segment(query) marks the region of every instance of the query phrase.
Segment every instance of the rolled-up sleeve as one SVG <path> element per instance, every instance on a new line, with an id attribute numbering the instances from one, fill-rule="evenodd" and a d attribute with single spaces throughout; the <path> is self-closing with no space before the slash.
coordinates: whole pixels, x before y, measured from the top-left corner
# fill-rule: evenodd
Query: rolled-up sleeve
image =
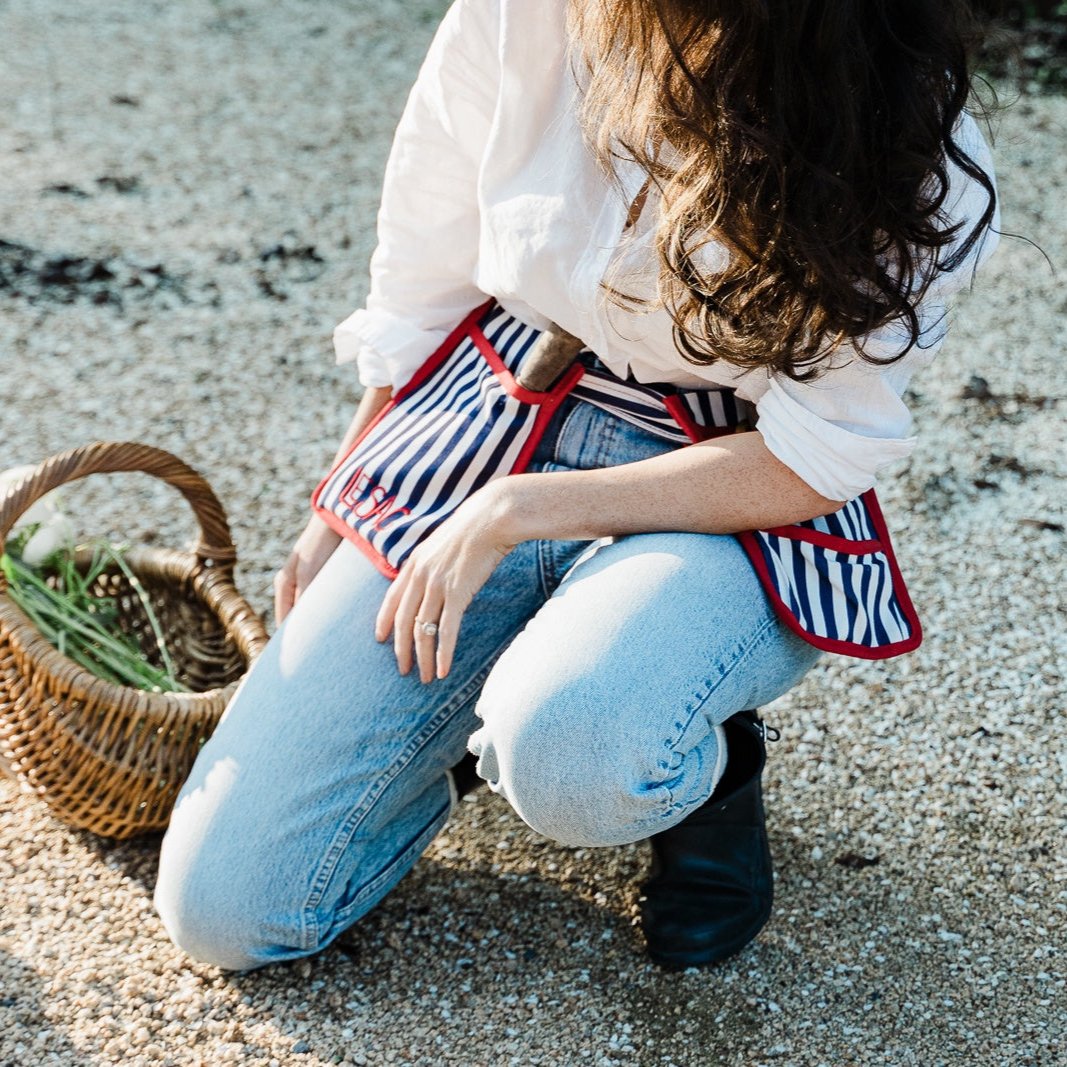
<path id="1" fill-rule="evenodd" d="M 473 283 L 479 239 L 478 174 L 498 98 L 499 80 L 497 0 L 454 0 L 441 21 L 418 73 L 397 126 L 385 169 L 381 202 L 377 217 L 377 244 L 370 261 L 370 289 L 364 306 L 339 323 L 332 334 L 336 364 L 355 361 L 362 385 L 401 387 L 464 316 L 485 297 Z"/>
<path id="2" fill-rule="evenodd" d="M 882 468 L 909 455 L 918 439 L 910 434 L 913 420 L 902 397 L 913 375 L 931 362 L 943 344 L 948 326 L 950 295 L 973 279 L 975 272 L 996 249 L 999 235 L 999 206 L 991 221 L 962 262 L 951 271 L 938 274 L 918 306 L 921 339 L 898 361 L 881 367 L 859 358 L 853 348 L 836 353 L 830 368 L 812 382 L 797 382 L 783 375 L 772 375 L 757 401 L 758 427 L 770 452 L 825 498 L 846 501 L 873 487 Z M 953 165 L 949 167 L 950 186 L 944 213 L 947 221 L 964 223 L 956 241 L 962 241 L 984 213 L 989 198 L 981 185 Z M 972 116 L 964 114 L 958 123 L 956 141 L 993 181 L 991 154 Z M 890 324 L 866 338 L 863 347 L 867 353 L 881 359 L 903 352 L 908 337 L 898 324 Z"/>
<path id="3" fill-rule="evenodd" d="M 899 382 L 911 376 L 864 373 L 865 367 L 856 363 L 830 371 L 815 383 L 798 383 L 782 376 L 771 378 L 768 389 L 757 403 L 758 428 L 770 452 L 819 493 L 830 500 L 848 501 L 873 486 L 881 469 L 910 454 L 917 440 L 909 434 L 912 419 L 900 394 L 905 386 Z"/>

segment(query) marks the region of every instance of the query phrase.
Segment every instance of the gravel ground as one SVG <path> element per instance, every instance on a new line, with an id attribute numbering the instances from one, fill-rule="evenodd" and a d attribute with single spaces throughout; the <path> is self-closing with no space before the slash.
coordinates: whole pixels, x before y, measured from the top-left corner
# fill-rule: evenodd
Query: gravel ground
<path id="1" fill-rule="evenodd" d="M 118 845 L 67 829 L 0 780 L 0 1064 L 618 1064 L 1049 1065 L 1067 1063 L 1065 758 L 1053 726 L 1063 718 L 1062 398 L 1067 393 L 1062 280 L 1030 243 L 1007 239 L 976 288 L 959 301 L 953 340 L 911 393 L 921 445 L 880 491 L 928 636 L 916 654 L 879 664 L 830 658 L 766 715 L 783 730 L 767 770 L 770 832 L 778 870 L 776 914 L 755 945 L 716 972 L 664 975 L 645 962 L 635 921 L 636 887 L 648 858 L 643 847 L 572 851 L 537 838 L 495 796 L 475 794 L 397 891 L 365 921 L 346 950 L 238 977 L 190 963 L 168 942 L 150 904 L 159 838 Z M 381 174 L 392 129 L 443 2 L 128 0 L 74 6 L 54 0 L 0 0 L 0 97 L 8 102 L 0 123 L 0 346 L 6 370 L 0 425 L 0 469 L 99 438 L 144 440 L 171 449 L 206 474 L 231 513 L 240 554 L 238 585 L 267 614 L 271 577 L 306 518 L 307 496 L 333 454 L 359 396 L 353 368 L 333 365 L 330 329 L 363 300 Z M 1064 145 L 1067 98 L 1023 98 L 1000 117 L 997 151 L 1006 229 L 1036 239 L 1059 267 L 1067 256 Z M 67 503 L 85 532 L 184 546 L 194 529 L 177 494 L 141 475 L 107 475 L 70 487 Z"/>

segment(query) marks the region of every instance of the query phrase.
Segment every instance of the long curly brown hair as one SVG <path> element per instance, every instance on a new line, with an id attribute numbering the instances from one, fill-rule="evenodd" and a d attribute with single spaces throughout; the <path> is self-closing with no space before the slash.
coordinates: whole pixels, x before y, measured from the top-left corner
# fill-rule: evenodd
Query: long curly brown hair
<path id="1" fill-rule="evenodd" d="M 629 157 L 647 172 L 663 200 L 655 241 L 659 267 L 658 299 L 650 302 L 601 283 L 620 307 L 667 307 L 678 349 L 691 363 L 705 365 L 721 360 L 743 367 L 768 367 L 799 380 L 811 379 L 825 367 L 827 356 L 849 341 L 869 363 L 893 363 L 922 340 L 918 302 L 935 275 L 961 266 L 993 218 L 996 198 L 992 180 L 954 140 L 954 126 L 972 94 L 969 46 L 974 31 L 965 3 L 952 0 L 571 0 L 566 11 L 574 74 L 582 86 L 581 122 L 594 155 L 622 189 L 614 160 Z M 944 217 L 950 162 L 986 189 L 989 205 L 965 235 Z M 864 336 L 891 322 L 902 332 L 901 351 L 884 358 L 864 351 Z M 730 253 L 710 270 L 701 267 L 700 249 L 716 241 Z M 671 153 L 656 150 L 666 140 Z"/>

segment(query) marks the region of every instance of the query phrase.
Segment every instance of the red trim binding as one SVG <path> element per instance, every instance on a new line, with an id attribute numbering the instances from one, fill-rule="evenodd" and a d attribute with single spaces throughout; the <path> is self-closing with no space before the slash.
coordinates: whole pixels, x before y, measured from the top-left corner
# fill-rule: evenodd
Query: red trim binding
<path id="1" fill-rule="evenodd" d="M 892 553 L 884 544 L 882 550 L 886 555 L 893 581 L 893 588 L 905 617 L 911 628 L 911 635 L 903 640 L 875 647 L 812 634 L 803 628 L 780 596 L 771 576 L 754 531 L 744 531 L 733 535 L 738 538 L 756 571 L 771 604 L 779 618 L 797 635 L 820 650 L 866 659 L 885 659 L 912 651 L 922 642 L 922 630 Z"/>
<path id="2" fill-rule="evenodd" d="M 312 492 L 310 499 L 311 509 L 334 531 L 354 543 L 386 578 L 393 579 L 400 573 L 371 543 L 332 511 L 316 502 L 325 486 L 377 423 L 402 400 L 420 387 L 452 353 L 464 337 L 470 337 L 507 393 L 522 402 L 540 407 L 529 436 L 508 475 L 524 472 L 556 409 L 585 373 L 584 365 L 576 361 L 550 390 L 538 392 L 524 389 L 516 381 L 477 323 L 485 312 L 495 303 L 495 298 L 491 297 L 466 315 L 441 344 L 420 366 L 412 377 L 376 414 L 360 432 L 346 451 L 330 468 Z"/>
<path id="3" fill-rule="evenodd" d="M 520 387 L 477 323 L 496 300 L 491 297 L 468 313 L 416 372 L 360 432 L 341 458 L 333 464 L 311 494 L 311 507 L 337 534 L 353 542 L 386 578 L 394 579 L 399 572 L 358 532 L 316 501 L 327 483 L 365 437 L 396 404 L 418 388 L 454 350 L 464 336 L 469 336 L 490 366 L 506 392 L 522 402 L 541 406 L 529 436 L 509 474 L 523 473 L 557 408 L 585 373 L 584 365 L 576 361 L 550 391 L 537 392 Z M 886 557 L 898 602 L 912 634 L 904 640 L 873 648 L 858 643 L 814 635 L 804 630 L 779 594 L 766 563 L 755 531 L 742 531 L 735 534 L 751 562 L 775 612 L 791 631 L 820 650 L 873 660 L 888 658 L 915 650 L 923 639 L 922 627 L 903 580 L 880 505 L 873 488 L 861 494 L 879 539 L 857 541 L 794 525 L 775 527 L 760 532 L 852 555 L 866 555 L 881 551 Z M 663 404 L 692 443 L 739 432 L 732 428 L 712 429 L 698 425 L 677 395 L 664 396 Z"/>
<path id="4" fill-rule="evenodd" d="M 362 429 L 342 456 L 331 466 L 310 494 L 310 507 L 331 529 L 350 540 L 364 553 L 385 577 L 392 579 L 399 573 L 373 546 L 329 509 L 317 503 L 319 495 L 338 469 L 344 464 L 355 449 L 371 431 L 398 403 L 421 385 L 457 346 L 463 337 L 468 335 L 472 326 L 496 300 L 492 296 L 471 310 L 415 372 L 411 379 L 401 387 Z"/>
<path id="5" fill-rule="evenodd" d="M 356 447 L 388 412 L 426 380 L 457 346 L 461 339 L 469 333 L 471 325 L 494 303 L 494 298 L 490 298 L 467 314 L 464 318 L 449 334 L 441 344 L 423 363 L 405 385 L 390 398 L 359 433 L 346 451 L 330 468 L 311 494 L 311 506 L 316 508 L 315 499 L 336 471 L 348 458 Z"/>
<path id="6" fill-rule="evenodd" d="M 524 473 L 549 421 L 562 401 L 584 374 L 585 368 L 581 363 L 574 363 L 550 391 L 536 394 L 518 387 L 520 393 L 544 397 L 529 436 L 509 474 Z"/>
<path id="7" fill-rule="evenodd" d="M 807 542 L 826 549 L 854 555 L 865 555 L 880 551 L 886 556 L 895 593 L 903 615 L 911 630 L 910 636 L 900 641 L 872 648 L 858 643 L 814 635 L 803 628 L 779 594 L 765 560 L 755 531 L 742 531 L 735 534 L 750 560 L 778 617 L 797 635 L 820 650 L 867 659 L 885 659 L 912 651 L 920 645 L 923 637 L 922 628 L 899 569 L 880 505 L 873 488 L 860 495 L 866 505 L 878 536 L 877 540 L 856 541 L 797 526 L 779 526 L 762 532 L 792 540 Z M 664 398 L 665 406 L 693 444 L 709 438 L 704 428 L 697 424 L 677 396 L 668 396 Z M 723 436 L 720 432 L 709 436 Z"/>
<path id="8" fill-rule="evenodd" d="M 894 588 L 902 613 L 912 629 L 912 637 L 905 642 L 897 642 L 901 645 L 908 644 L 900 651 L 911 651 L 921 643 L 923 636 L 922 626 L 907 589 L 894 552 L 886 521 L 874 488 L 870 488 L 861 496 L 871 517 L 889 565 L 894 584 Z"/>
<path id="9" fill-rule="evenodd" d="M 822 548 L 851 555 L 865 555 L 884 550 L 883 541 L 874 539 L 862 540 L 851 539 L 796 525 L 787 525 L 764 529 L 760 532 L 785 539 L 809 543 Z"/>
<path id="10" fill-rule="evenodd" d="M 466 315 L 462 321 L 455 327 L 437 349 L 430 355 L 392 399 L 396 401 L 401 400 L 420 386 L 452 352 L 464 336 L 471 335 L 479 318 L 495 302 L 493 298 L 489 298 Z"/>
<path id="11" fill-rule="evenodd" d="M 663 403 L 669 412 L 693 443 L 709 440 L 728 435 L 734 435 L 742 431 L 735 427 L 725 427 L 719 428 L 702 426 L 693 419 L 691 413 L 677 394 L 669 394 L 663 397 Z"/>
<path id="12" fill-rule="evenodd" d="M 478 325 L 474 323 L 470 330 L 470 337 L 486 359 L 505 391 L 513 397 L 532 406 L 542 404 L 551 400 L 568 380 L 569 375 L 565 376 L 548 391 L 535 391 L 526 389 L 520 386 L 515 379 Z M 570 370 L 580 364 L 574 363 Z M 578 374 L 574 382 L 582 375 Z"/>
<path id="13" fill-rule="evenodd" d="M 399 571 L 391 566 L 385 558 L 364 538 L 328 509 L 313 505 L 313 509 L 326 524 L 337 533 L 354 544 L 374 565 L 378 571 L 391 580 L 397 576 Z"/>

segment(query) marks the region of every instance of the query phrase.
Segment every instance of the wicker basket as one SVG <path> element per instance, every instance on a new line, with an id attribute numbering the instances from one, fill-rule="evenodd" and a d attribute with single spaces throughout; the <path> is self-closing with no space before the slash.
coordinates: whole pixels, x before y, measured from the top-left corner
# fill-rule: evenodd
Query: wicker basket
<path id="1" fill-rule="evenodd" d="M 146 592 L 162 630 L 179 682 L 193 692 L 155 693 L 118 685 L 96 677 L 51 646 L 7 593 L 5 577 L 0 571 L 0 765 L 44 801 L 66 824 L 118 839 L 163 828 L 201 745 L 212 732 L 245 671 L 269 639 L 262 621 L 236 590 L 232 577 L 236 554 L 225 513 L 211 488 L 194 470 L 167 451 L 131 442 L 99 442 L 51 456 L 0 497 L 0 547 L 21 514 L 48 491 L 91 473 L 144 471 L 172 485 L 186 497 L 200 525 L 200 539 L 194 551 L 133 546 L 124 558 Z M 159 665 L 157 646 L 141 601 L 120 569 L 102 571 L 92 590 L 115 598 L 122 627 L 137 635 L 149 659 Z M 75 559 L 80 569 L 88 566 L 90 553 L 81 549 Z"/>

